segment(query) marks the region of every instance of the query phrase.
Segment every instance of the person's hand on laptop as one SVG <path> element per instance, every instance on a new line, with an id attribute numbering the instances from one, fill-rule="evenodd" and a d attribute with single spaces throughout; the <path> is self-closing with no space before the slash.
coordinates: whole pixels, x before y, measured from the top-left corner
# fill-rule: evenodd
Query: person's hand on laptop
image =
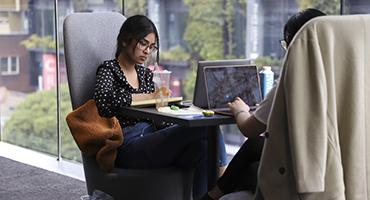
<path id="1" fill-rule="evenodd" d="M 250 108 L 240 97 L 236 97 L 233 102 L 229 102 L 228 105 L 230 109 L 236 118 L 235 114 L 236 116 L 238 113 L 245 112 L 249 113 L 250 109 Z"/>
<path id="2" fill-rule="evenodd" d="M 230 108 L 230 109 L 234 115 L 235 120 L 237 125 L 239 129 L 245 137 L 255 137 L 260 136 L 258 135 L 266 129 L 265 125 L 257 120 L 254 116 L 250 114 L 250 108 L 241 98 L 237 97 L 236 97 L 233 102 L 229 102 L 228 104 Z"/>

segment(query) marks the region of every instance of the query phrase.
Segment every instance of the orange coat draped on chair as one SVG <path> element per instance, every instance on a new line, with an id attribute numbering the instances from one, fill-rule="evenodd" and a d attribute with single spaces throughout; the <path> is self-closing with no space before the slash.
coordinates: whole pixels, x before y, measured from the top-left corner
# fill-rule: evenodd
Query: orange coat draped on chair
<path id="1" fill-rule="evenodd" d="M 80 150 L 85 154 L 90 156 L 95 155 L 99 168 L 105 171 L 110 171 L 114 166 L 114 162 L 116 158 L 117 153 L 117 149 L 123 142 L 123 137 L 122 130 L 119 123 L 118 119 L 114 117 L 110 118 L 100 117 L 94 100 L 90 100 L 72 112 L 67 115 L 66 119 L 71 132 Z"/>

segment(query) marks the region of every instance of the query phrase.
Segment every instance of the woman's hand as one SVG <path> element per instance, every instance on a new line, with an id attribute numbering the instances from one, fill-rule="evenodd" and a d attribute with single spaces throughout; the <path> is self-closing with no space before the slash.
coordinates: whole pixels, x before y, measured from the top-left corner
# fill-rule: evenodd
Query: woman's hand
<path id="1" fill-rule="evenodd" d="M 245 137 L 256 137 L 258 136 L 265 131 L 266 127 L 265 124 L 264 124 L 257 120 L 254 116 L 249 113 L 250 109 L 250 108 L 243 100 L 238 97 L 236 97 L 234 101 L 228 104 L 230 108 L 234 115 L 237 125 L 239 129 Z"/>
<path id="2" fill-rule="evenodd" d="M 228 105 L 230 109 L 234 115 L 234 117 L 237 113 L 244 112 L 249 113 L 250 109 L 250 108 L 241 98 L 237 97 L 236 97 L 233 102 L 229 102 Z"/>
<path id="3" fill-rule="evenodd" d="M 155 90 L 155 92 L 146 94 L 142 93 L 140 93 L 132 94 L 132 101 L 138 101 L 152 99 L 168 97 L 170 97 L 172 93 L 170 90 L 164 87 L 162 87 L 160 88 Z"/>

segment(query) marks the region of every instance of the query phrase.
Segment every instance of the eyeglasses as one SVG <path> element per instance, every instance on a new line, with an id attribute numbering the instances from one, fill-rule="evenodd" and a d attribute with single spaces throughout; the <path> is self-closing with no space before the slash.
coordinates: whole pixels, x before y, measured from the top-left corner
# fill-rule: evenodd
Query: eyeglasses
<path id="1" fill-rule="evenodd" d="M 148 50 L 150 54 L 151 53 L 156 53 L 158 51 L 158 47 L 154 44 L 150 44 L 150 42 L 144 39 L 142 39 L 138 41 L 137 46 L 139 49 L 143 51 Z"/>
<path id="2" fill-rule="evenodd" d="M 285 51 L 287 48 L 287 43 L 284 39 L 280 39 L 282 40 L 279 40 L 281 46 Z"/>

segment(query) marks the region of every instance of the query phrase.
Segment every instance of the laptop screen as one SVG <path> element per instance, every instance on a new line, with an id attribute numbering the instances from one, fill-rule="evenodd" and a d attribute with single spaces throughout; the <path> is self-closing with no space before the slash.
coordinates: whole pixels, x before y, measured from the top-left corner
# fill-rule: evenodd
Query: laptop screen
<path id="1" fill-rule="evenodd" d="M 262 100 L 259 79 L 257 67 L 252 65 L 242 65 L 238 66 L 210 66 L 204 68 L 204 73 L 208 106 L 211 109 L 228 108 L 227 103 L 233 101 L 235 97 L 239 97 L 245 101 L 249 106 L 255 106 Z"/>
<path id="2" fill-rule="evenodd" d="M 208 104 L 206 95 L 206 90 L 204 76 L 204 68 L 210 66 L 223 66 L 228 65 L 232 66 L 241 65 L 246 65 L 250 64 L 250 60 L 242 59 L 232 59 L 228 60 L 215 60 L 199 61 L 197 70 L 193 99 L 193 104 L 201 108 L 208 108 Z"/>

